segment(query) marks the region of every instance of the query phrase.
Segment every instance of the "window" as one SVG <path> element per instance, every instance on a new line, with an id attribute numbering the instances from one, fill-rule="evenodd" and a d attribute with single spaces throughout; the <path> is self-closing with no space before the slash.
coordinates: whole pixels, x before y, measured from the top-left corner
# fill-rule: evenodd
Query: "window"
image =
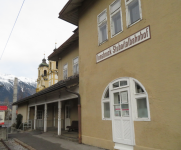
<path id="1" fill-rule="evenodd" d="M 113 88 L 117 88 L 120 87 L 121 88 L 125 86 L 128 86 L 128 81 L 126 80 L 119 80 L 121 81 L 117 81 L 112 84 Z"/>
<path id="2" fill-rule="evenodd" d="M 74 60 L 73 58 L 73 75 L 79 74 L 79 70 L 78 57 L 77 56 Z"/>
<path id="3" fill-rule="evenodd" d="M 105 120 L 110 120 L 111 117 L 110 112 L 110 104 L 109 91 L 109 87 L 107 87 L 104 92 L 102 98 L 102 119 Z"/>
<path id="4" fill-rule="evenodd" d="M 143 86 L 139 83 L 137 82 L 139 81 L 134 80 L 134 83 L 133 81 L 135 91 L 134 92 L 134 96 L 136 104 L 136 112 L 135 117 L 136 115 L 136 120 L 148 119 L 149 117 L 149 111 L 148 96 Z"/>
<path id="5" fill-rule="evenodd" d="M 111 28 L 111 37 L 112 37 L 121 32 L 123 28 L 122 27 L 122 17 L 121 8 L 121 4 L 120 0 L 117 0 L 113 2 L 110 6 L 110 12 Z"/>
<path id="6" fill-rule="evenodd" d="M 68 75 L 68 64 L 65 64 L 63 68 L 63 79 L 67 79 Z"/>
<path id="7" fill-rule="evenodd" d="M 116 117 L 132 117 L 133 120 L 138 121 L 150 121 L 150 115 L 149 104 L 148 95 L 145 89 L 141 83 L 135 79 L 127 77 L 125 78 L 121 78 L 117 79 L 110 83 L 109 84 L 105 89 L 104 93 L 103 93 L 101 102 L 102 106 L 102 119 L 105 120 L 110 120 L 115 118 Z"/>
<path id="8" fill-rule="evenodd" d="M 97 18 L 98 24 L 98 36 L 99 40 L 97 41 L 99 41 L 99 45 L 100 45 L 105 42 L 108 38 L 107 29 L 107 10 L 104 10 L 103 12 L 99 14 Z"/>
<path id="9" fill-rule="evenodd" d="M 127 21 L 127 25 L 128 27 L 133 24 L 142 19 L 141 8 L 141 4 L 140 0 L 125 0 L 126 2 L 125 1 L 126 7 L 126 11 Z"/>
<path id="10" fill-rule="evenodd" d="M 47 72 L 48 71 L 44 70 L 44 76 L 47 76 Z"/>

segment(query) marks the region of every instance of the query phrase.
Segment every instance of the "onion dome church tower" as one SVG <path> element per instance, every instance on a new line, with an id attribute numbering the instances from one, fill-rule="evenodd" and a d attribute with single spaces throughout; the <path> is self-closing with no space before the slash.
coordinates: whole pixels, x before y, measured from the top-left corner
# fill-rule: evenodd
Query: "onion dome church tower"
<path id="1" fill-rule="evenodd" d="M 40 64 L 38 68 L 38 72 L 37 85 L 36 92 L 38 92 L 58 82 L 58 63 L 54 61 L 49 61 L 49 64 L 46 63 L 46 61 L 45 56 L 43 60 L 42 58 L 42 63 Z"/>

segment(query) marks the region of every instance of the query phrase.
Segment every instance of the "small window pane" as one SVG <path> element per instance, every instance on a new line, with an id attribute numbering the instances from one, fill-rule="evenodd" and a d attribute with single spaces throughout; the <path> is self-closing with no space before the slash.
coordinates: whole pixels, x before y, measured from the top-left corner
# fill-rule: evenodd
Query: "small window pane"
<path id="1" fill-rule="evenodd" d="M 144 93 L 144 91 L 139 84 L 135 82 L 135 92 L 138 93 Z"/>
<path id="2" fill-rule="evenodd" d="M 128 5 L 128 7 L 130 14 L 130 18 L 131 24 L 135 22 L 140 19 L 140 17 L 139 4 L 138 0 L 136 0 L 132 2 Z"/>
<path id="3" fill-rule="evenodd" d="M 98 28 L 100 28 L 100 43 L 101 43 L 107 40 L 107 26 L 108 25 L 104 24 Z"/>
<path id="4" fill-rule="evenodd" d="M 120 98 L 119 93 L 114 93 L 114 104 L 120 104 Z"/>
<path id="5" fill-rule="evenodd" d="M 122 116 L 127 117 L 129 116 L 129 105 L 127 104 L 123 104 L 121 105 L 122 109 Z"/>
<path id="6" fill-rule="evenodd" d="M 121 92 L 121 103 L 128 103 L 128 94 L 126 90 L 125 92 Z"/>
<path id="7" fill-rule="evenodd" d="M 146 98 L 140 98 L 142 99 L 137 99 L 137 106 L 138 118 L 148 118 L 148 114 L 147 105 Z"/>
<path id="8" fill-rule="evenodd" d="M 118 9 L 119 7 L 120 9 L 121 3 L 120 5 L 120 0 L 118 0 L 114 2 L 111 6 L 111 13 L 112 13 Z"/>
<path id="9" fill-rule="evenodd" d="M 113 84 L 113 88 L 119 87 L 119 82 L 117 82 Z"/>
<path id="10" fill-rule="evenodd" d="M 113 29 L 113 35 L 119 33 L 120 32 L 122 27 L 121 26 L 121 20 L 120 11 L 119 11 L 112 17 Z"/>
<path id="11" fill-rule="evenodd" d="M 110 106 L 109 102 L 105 102 L 107 103 L 104 103 L 104 118 L 110 118 Z"/>
<path id="12" fill-rule="evenodd" d="M 115 105 L 114 108 L 114 112 L 115 116 L 121 116 L 121 114 L 120 105 Z"/>
<path id="13" fill-rule="evenodd" d="M 101 13 L 98 17 L 98 22 L 100 23 L 106 19 L 106 12 L 105 11 Z"/>
<path id="14" fill-rule="evenodd" d="M 109 88 L 108 88 L 104 96 L 104 98 L 109 98 Z"/>
<path id="15" fill-rule="evenodd" d="M 127 85 L 127 81 L 120 81 L 120 86 L 124 86 Z"/>

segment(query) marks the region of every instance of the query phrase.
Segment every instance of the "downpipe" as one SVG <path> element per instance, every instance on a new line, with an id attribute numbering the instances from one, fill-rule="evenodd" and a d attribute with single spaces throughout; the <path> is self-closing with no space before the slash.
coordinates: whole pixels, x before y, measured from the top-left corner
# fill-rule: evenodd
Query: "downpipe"
<path id="1" fill-rule="evenodd" d="M 81 107 L 80 98 L 80 94 L 69 90 L 68 89 L 65 85 L 65 90 L 70 93 L 74 94 L 78 96 L 78 120 L 79 134 L 79 144 L 82 144 L 81 129 Z"/>

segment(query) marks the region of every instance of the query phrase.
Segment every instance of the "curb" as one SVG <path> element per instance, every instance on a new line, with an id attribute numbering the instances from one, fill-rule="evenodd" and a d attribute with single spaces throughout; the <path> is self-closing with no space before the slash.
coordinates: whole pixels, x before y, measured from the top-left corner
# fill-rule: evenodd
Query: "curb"
<path id="1" fill-rule="evenodd" d="M 37 150 L 28 145 L 19 140 L 15 138 L 14 139 L 15 143 L 16 142 L 22 146 L 28 149 L 29 150 Z"/>

